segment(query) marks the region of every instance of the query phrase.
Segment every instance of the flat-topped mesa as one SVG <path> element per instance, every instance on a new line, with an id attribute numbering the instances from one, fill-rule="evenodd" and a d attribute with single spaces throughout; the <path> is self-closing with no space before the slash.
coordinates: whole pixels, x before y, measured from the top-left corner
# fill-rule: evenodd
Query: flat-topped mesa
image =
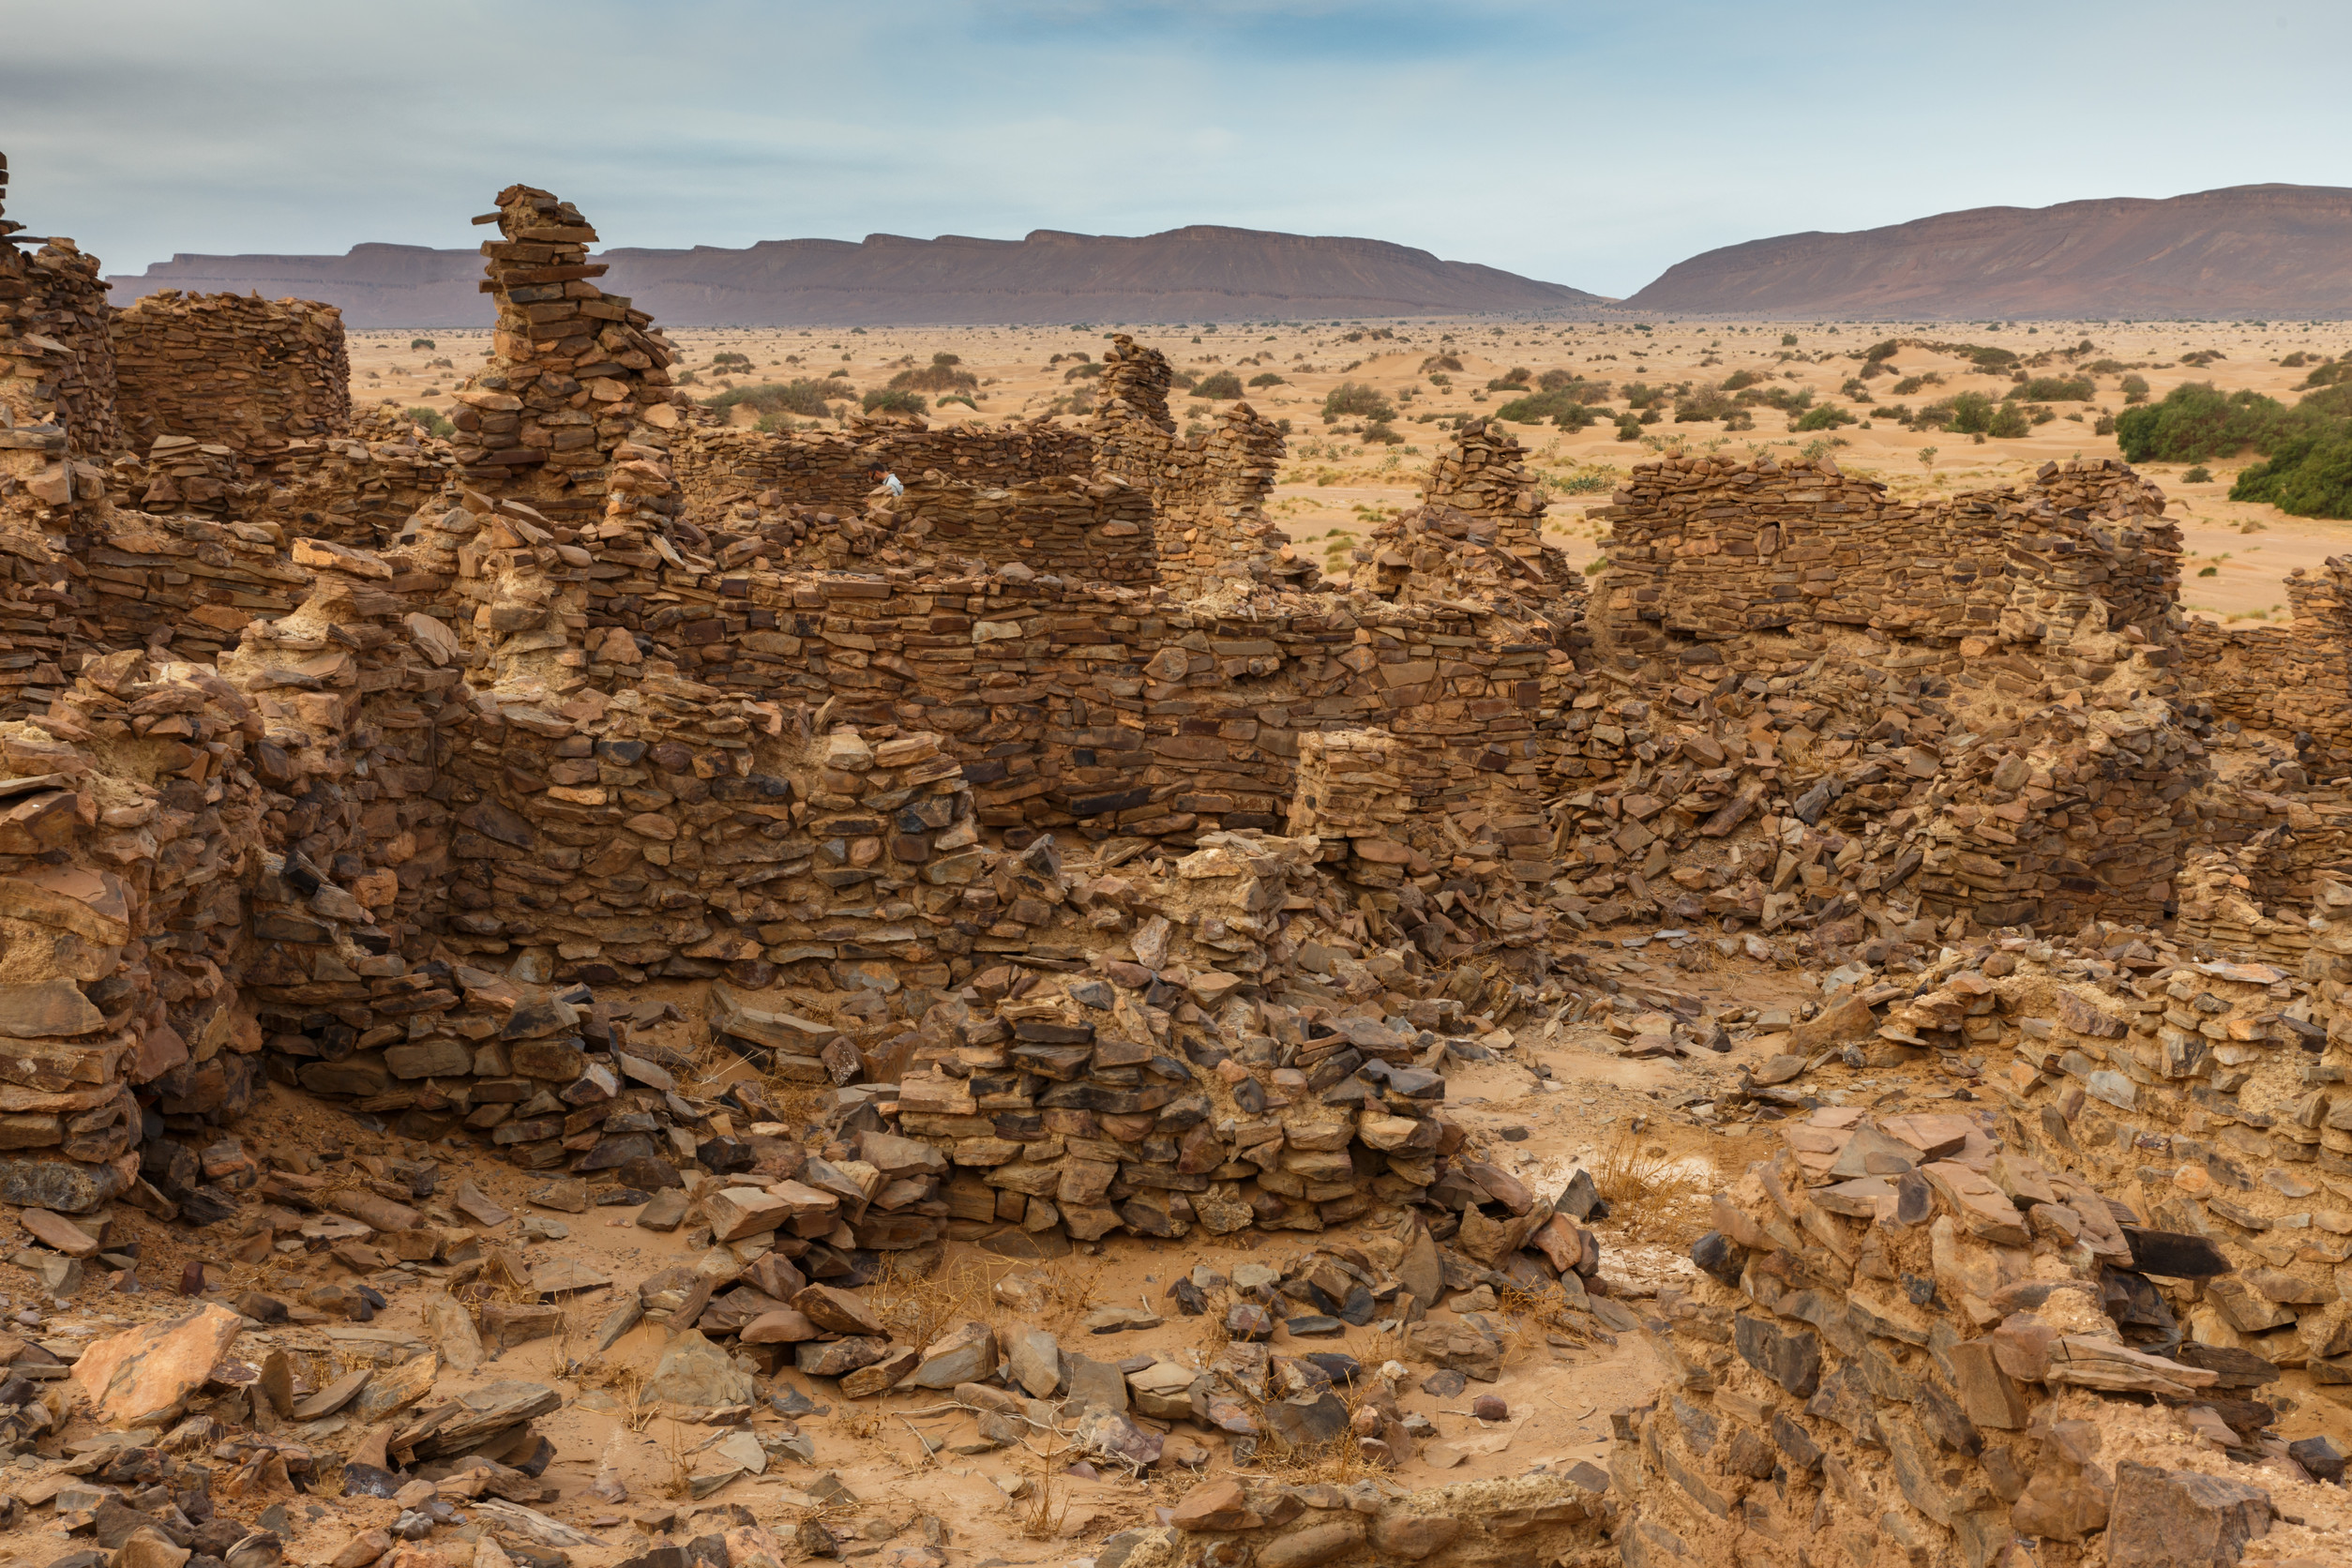
<path id="1" fill-rule="evenodd" d="M 460 478 L 469 486 L 523 499 L 552 521 L 584 521 L 609 511 L 674 513 L 676 505 L 661 447 L 666 432 L 679 426 L 668 369 L 675 354 L 651 331 L 652 319 L 624 297 L 606 295 L 592 280 L 606 270 L 585 255 L 596 234 L 576 208 L 541 189 L 517 185 L 500 193 L 496 211 L 475 221 L 497 223 L 502 237 L 481 247 L 488 261 L 482 290 L 494 297 L 499 311 L 489 366 L 458 393 Z M 627 507 L 607 507 L 607 498 L 633 496 Z"/>

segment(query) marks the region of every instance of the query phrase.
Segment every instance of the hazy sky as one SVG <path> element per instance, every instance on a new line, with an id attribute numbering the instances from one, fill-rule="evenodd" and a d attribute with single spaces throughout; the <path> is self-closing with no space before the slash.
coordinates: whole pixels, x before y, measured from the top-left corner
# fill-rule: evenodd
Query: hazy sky
<path id="1" fill-rule="evenodd" d="M 1984 0 L 1970 5 L 1315 0 L 837 0 L 822 5 L 728 0 L 411 0 L 366 5 L 272 0 L 0 0 L 0 144 L 14 168 L 9 217 L 80 241 L 121 272 L 180 251 L 338 251 L 366 239 L 468 247 L 495 190 L 522 180 L 576 201 L 611 245 L 673 246 L 886 233 L 1016 237 L 1036 227 L 1134 234 L 1196 222 L 1384 238 L 1611 294 L 1631 293 L 1673 262 L 1716 245 L 1806 229 L 1862 229 L 1959 207 L 2184 191 L 2268 181 L 2350 186 L 2352 6 L 2266 0 L 2236 5 Z"/>

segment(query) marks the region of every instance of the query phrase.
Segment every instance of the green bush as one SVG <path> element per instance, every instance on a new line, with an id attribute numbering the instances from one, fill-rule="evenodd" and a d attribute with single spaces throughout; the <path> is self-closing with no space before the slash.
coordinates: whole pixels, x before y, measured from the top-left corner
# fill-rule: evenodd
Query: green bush
<path id="1" fill-rule="evenodd" d="M 977 411 L 977 403 L 972 395 L 961 392 L 953 392 L 941 395 L 935 400 L 935 406 L 942 408 L 951 403 L 958 403 Z"/>
<path id="2" fill-rule="evenodd" d="M 2352 354 L 2333 363 L 2323 363 L 2310 372 L 2299 385 L 2299 389 L 2314 389 L 2336 384 L 2352 384 Z"/>
<path id="3" fill-rule="evenodd" d="M 703 406 L 722 411 L 746 403 L 763 415 L 790 414 L 811 417 L 824 416 L 829 412 L 825 399 L 855 396 L 852 387 L 801 378 L 785 384 L 767 384 L 733 388 L 702 400 Z"/>
<path id="4" fill-rule="evenodd" d="M 1107 368 L 1104 364 L 1089 361 L 1078 364 L 1064 372 L 1064 383 L 1086 379 L 1099 378 Z"/>
<path id="5" fill-rule="evenodd" d="M 868 414 L 879 412 L 908 414 L 919 414 L 925 411 L 927 401 L 921 395 L 900 388 L 891 387 L 870 390 L 864 395 L 861 407 Z"/>
<path id="6" fill-rule="evenodd" d="M 404 410 L 405 416 L 420 427 L 430 436 L 445 439 L 455 435 L 456 427 L 448 420 L 431 408 L 420 405 Z"/>
<path id="7" fill-rule="evenodd" d="M 2145 401 L 2149 395 L 2150 386 L 2146 378 L 2135 374 L 2123 376 L 2119 384 L 2128 404 L 2137 404 Z"/>
<path id="8" fill-rule="evenodd" d="M 1380 443 L 1390 445 L 1403 444 L 1405 437 L 1383 419 L 1377 419 L 1366 423 L 1360 438 L 1366 443 Z"/>
<path id="9" fill-rule="evenodd" d="M 1488 381 L 1485 390 L 1494 391 L 1524 390 L 1528 387 L 1532 372 L 1526 367 L 1514 367 L 1504 376 Z"/>
<path id="10" fill-rule="evenodd" d="M 1665 400 L 1667 395 L 1664 390 L 1651 387 L 1643 383 L 1636 382 L 1626 386 L 1624 395 L 1629 405 L 1636 410 L 1651 408 Z"/>
<path id="11" fill-rule="evenodd" d="M 1736 392 L 1757 384 L 1763 378 L 1756 372 L 1744 369 L 1735 372 L 1721 383 L 1722 389 L 1728 392 Z"/>
<path id="12" fill-rule="evenodd" d="M 2289 411 L 2276 400 L 2246 390 L 2225 395 L 2209 383 L 2189 383 L 2174 388 L 2164 400 L 2126 410 L 2118 419 L 2117 437 L 2127 460 L 2196 462 L 2254 447 L 2263 450 L 2293 423 Z"/>
<path id="13" fill-rule="evenodd" d="M 1348 380 L 1328 393 L 1322 410 L 1325 424 L 1343 417 L 1361 417 L 1371 420 L 1390 420 L 1395 416 L 1395 410 L 1376 388 Z"/>
<path id="14" fill-rule="evenodd" d="M 1253 388 L 1287 384 L 1286 379 L 1271 371 L 1261 373 L 1251 378 L 1247 384 Z"/>
<path id="15" fill-rule="evenodd" d="M 1857 423 L 1856 417 L 1844 410 L 1831 405 L 1824 405 L 1808 410 L 1788 428 L 1799 433 L 1832 430 Z"/>
<path id="16" fill-rule="evenodd" d="M 1493 416 L 1507 421 L 1527 424 L 1538 424 L 1549 418 L 1561 429 L 1573 430 L 1581 430 L 1600 421 L 1602 414 L 1576 396 L 1573 388 L 1562 388 L 1518 398 L 1502 404 Z"/>
<path id="17" fill-rule="evenodd" d="M 1221 370 L 1209 375 L 1193 387 L 1192 396 L 1214 400 L 1236 400 L 1244 397 L 1244 387 L 1238 376 L 1230 370 Z"/>
<path id="18" fill-rule="evenodd" d="M 714 354 L 712 360 L 713 367 L 729 366 L 739 366 L 748 369 L 752 363 L 748 355 L 740 353 L 727 352 Z"/>
<path id="19" fill-rule="evenodd" d="M 420 338 L 413 338 L 408 347 L 412 350 L 433 350 L 438 346 L 433 339 Z"/>
<path id="20" fill-rule="evenodd" d="M 2352 519 L 2352 422 L 2338 421 L 2328 427 L 2299 430 L 2282 439 L 2266 461 L 2242 470 L 2229 493 L 2232 500 L 2269 503 L 2291 515 L 2334 519 Z"/>
<path id="21" fill-rule="evenodd" d="M 887 384 L 891 389 L 937 392 L 968 391 L 978 387 L 978 379 L 973 373 L 957 369 L 960 363 L 959 356 L 952 354 L 935 354 L 930 366 L 898 372 Z"/>
<path id="22" fill-rule="evenodd" d="M 1991 398 L 1982 392 L 1965 391 L 1924 407 L 1916 417 L 1916 423 L 1944 428 L 1959 434 L 1984 434 L 1991 433 L 1999 407 Z"/>
<path id="23" fill-rule="evenodd" d="M 2185 483 L 2205 483 L 2212 481 L 2212 474 L 2207 466 L 2200 463 L 2191 467 L 2181 475 Z"/>
<path id="24" fill-rule="evenodd" d="M 2004 402 L 1998 406 L 1985 433 L 1998 439 L 2016 439 L 2027 435 L 2035 420 L 2019 404 Z M 2043 413 L 2047 415 L 2048 412 L 2045 408 Z"/>
<path id="25" fill-rule="evenodd" d="M 1686 423 L 1730 418 L 1740 411 L 1739 406 L 1729 396 L 1715 388 L 1700 388 L 1677 401 L 1674 411 L 1675 423 Z"/>
<path id="26" fill-rule="evenodd" d="M 2013 387 L 2008 395 L 2009 399 L 2038 402 L 2073 401 L 2090 401 L 2096 397 L 2095 384 L 2088 377 L 2061 378 L 2033 378 Z"/>
<path id="27" fill-rule="evenodd" d="M 1781 338 L 1781 345 L 1785 347 L 1792 347 L 1797 345 L 1798 341 L 1797 334 L 1792 333 L 1784 333 Z"/>

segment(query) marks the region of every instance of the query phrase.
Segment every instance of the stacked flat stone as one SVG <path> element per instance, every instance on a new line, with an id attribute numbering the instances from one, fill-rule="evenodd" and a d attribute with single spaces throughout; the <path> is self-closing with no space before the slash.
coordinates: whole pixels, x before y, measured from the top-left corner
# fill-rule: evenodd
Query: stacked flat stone
<path id="1" fill-rule="evenodd" d="M 335 307 L 288 298 L 272 302 L 236 294 L 188 294 L 173 289 L 143 296 L 128 309 L 113 312 L 107 327 L 115 361 L 117 414 L 126 441 L 143 447 L 166 435 L 227 445 L 249 460 L 267 463 L 295 440 L 316 440 L 340 432 L 351 420 L 350 369 L 340 311 Z"/>
<path id="2" fill-rule="evenodd" d="M 931 470 L 907 479 L 906 493 L 878 504 L 874 520 L 890 530 L 892 543 L 1001 566 L 1018 563 L 1036 571 L 1093 581 L 1147 584 L 1160 580 L 1160 561 L 1152 533 L 1155 512 L 1152 497 L 1110 475 L 1044 478 L 1003 488 L 986 487 Z"/>
<path id="3" fill-rule="evenodd" d="M 55 523 L 55 532 L 69 533 L 76 503 L 92 504 L 105 493 L 98 459 L 121 445 L 121 429 L 114 413 L 114 368 L 105 328 L 110 308 L 97 259 L 83 255 L 68 238 L 36 242 L 18 222 L 0 218 L 0 523 L 38 528 Z M 7 165 L 0 157 L 0 214 L 5 212 Z M 37 243 L 41 249 L 28 256 L 23 248 Z"/>
<path id="4" fill-rule="evenodd" d="M 516 185 L 500 193 L 496 212 L 475 220 L 497 223 L 502 237 L 482 246 L 489 264 L 482 288 L 498 305 L 491 364 L 459 390 L 455 452 L 464 481 L 505 488 L 552 518 L 583 520 L 604 511 L 603 498 L 615 490 L 613 469 L 630 463 L 627 446 L 641 421 L 662 430 L 681 424 L 670 389 L 673 350 L 651 335 L 652 318 L 591 282 L 607 268 L 585 258 L 596 234 L 577 209 L 543 190 Z"/>
<path id="5" fill-rule="evenodd" d="M 1925 510 L 1890 500 L 1882 483 L 1847 479 L 1829 458 L 1740 464 L 1711 459 L 1671 458 L 1636 467 L 1609 507 L 1594 511 L 1613 525 L 1602 547 L 1610 561 L 1605 605 L 1592 613 L 1597 641 L 1603 648 L 1675 656 L 1689 639 L 1692 664 L 1709 644 L 1738 641 L 1761 630 L 1817 631 L 1831 626 L 1865 626 L 1909 637 L 1957 638 L 2000 630 L 2011 641 L 2035 641 L 2046 626 L 2072 627 L 2093 603 L 2104 608 L 2108 630 L 2135 626 L 2152 638 L 2177 601 L 2180 534 L 2162 518 L 2162 493 L 2114 460 L 2046 466 L 2025 491 L 1982 491 Z"/>
<path id="6" fill-rule="evenodd" d="M 1470 419 L 1462 425 L 1455 439 L 1432 463 L 1425 489 L 1425 505 L 1447 508 L 1470 519 L 1473 533 L 1515 557 L 1530 570 L 1539 569 L 1545 550 L 1540 537 L 1546 504 L 1524 463 L 1525 452 L 1516 438 L 1486 419 Z"/>
<path id="7" fill-rule="evenodd" d="M 2277 626 L 2223 626 L 2199 617 L 2185 621 L 2182 646 L 2197 696 L 2209 705 L 2212 717 L 2272 734 L 2290 744 L 2312 777 L 2337 780 L 2352 775 L 2352 705 L 2341 697 L 2352 676 L 2352 557 L 2331 557 L 2316 572 L 2296 567 L 2285 580 L 2292 624 Z"/>
<path id="8" fill-rule="evenodd" d="M 745 429 L 683 429 L 671 447 L 688 520 L 711 530 L 730 505 L 774 491 L 772 505 L 791 504 L 852 515 L 861 512 L 877 485 L 872 471 L 896 472 L 904 482 L 929 470 L 984 491 L 1057 476 L 1084 476 L 1094 468 L 1094 444 L 1086 432 L 1042 418 L 1036 421 L 917 428 L 904 426 L 867 427 L 849 431 L 761 432 Z"/>

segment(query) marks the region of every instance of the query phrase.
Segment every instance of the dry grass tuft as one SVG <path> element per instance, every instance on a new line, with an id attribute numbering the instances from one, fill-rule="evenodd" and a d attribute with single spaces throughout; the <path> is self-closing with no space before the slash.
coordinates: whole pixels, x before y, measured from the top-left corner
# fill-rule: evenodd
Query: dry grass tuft
<path id="1" fill-rule="evenodd" d="M 1331 1485 L 1342 1486 L 1386 1472 L 1385 1468 L 1366 1456 L 1352 1428 L 1352 1421 L 1362 1403 L 1362 1395 L 1354 1389 L 1338 1391 L 1349 1417 L 1350 1427 L 1324 1444 L 1292 1445 L 1270 1426 L 1259 1443 L 1247 1472 L 1262 1475 L 1289 1485 Z"/>
<path id="2" fill-rule="evenodd" d="M 942 1267 L 920 1276 L 903 1271 L 895 1253 L 865 1293 L 867 1301 L 901 1341 L 919 1347 L 929 1345 L 948 1330 L 965 1321 L 993 1322 L 998 1310 L 989 1293 L 991 1281 L 985 1269 L 966 1260 L 951 1270 Z"/>
<path id="3" fill-rule="evenodd" d="M 1048 1541 L 1060 1538 L 1065 1529 L 1069 1500 L 1069 1490 L 1053 1472 L 1050 1465 L 1041 1463 L 1033 1477 L 1024 1506 L 1017 1511 L 1018 1530 L 1022 1537 L 1034 1541 Z"/>
<path id="4" fill-rule="evenodd" d="M 1621 1133 L 1592 1172 L 1596 1189 L 1609 1206 L 1609 1222 L 1621 1228 L 1627 1240 L 1659 1239 L 1675 1229 L 1674 1210 L 1702 1191 L 1701 1183 L 1662 1144 L 1640 1145 L 1632 1133 Z"/>

